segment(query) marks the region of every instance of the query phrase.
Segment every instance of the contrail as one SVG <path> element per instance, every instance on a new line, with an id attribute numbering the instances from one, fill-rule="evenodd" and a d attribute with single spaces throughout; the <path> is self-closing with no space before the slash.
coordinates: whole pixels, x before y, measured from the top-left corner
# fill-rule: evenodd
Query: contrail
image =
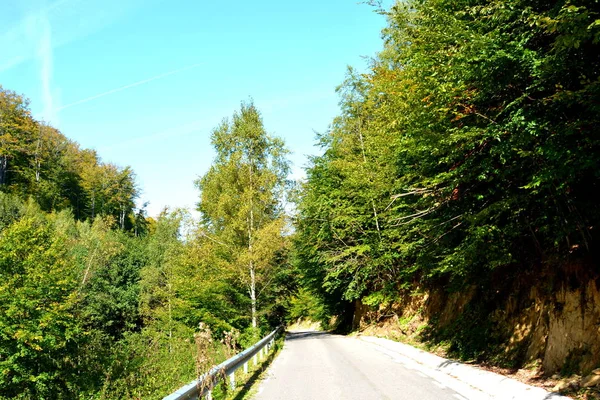
<path id="1" fill-rule="evenodd" d="M 55 117 L 53 104 L 54 104 L 51 86 L 53 62 L 52 39 L 51 27 L 47 15 L 43 15 L 39 21 L 41 31 L 40 34 L 40 40 L 38 50 L 38 55 L 40 62 L 40 77 L 42 85 L 43 111 L 44 120 L 54 122 Z"/>
<path id="2" fill-rule="evenodd" d="M 143 80 L 123 86 L 86 98 L 67 104 L 58 108 L 56 111 L 61 111 L 68 108 L 95 100 L 96 99 L 116 93 L 125 90 L 145 84 L 156 80 L 188 70 L 192 69 L 205 64 L 206 63 L 198 63 L 168 72 Z"/>
<path id="3" fill-rule="evenodd" d="M 56 13 L 53 11 L 61 8 L 77 0 L 59 0 L 37 11 L 25 14 L 13 24 L 8 27 L 2 26 L 0 34 L 0 48 L 2 48 L 2 54 L 0 54 L 0 72 L 8 70 L 32 58 L 39 57 L 40 45 L 37 36 L 34 38 L 30 36 L 32 32 L 37 32 L 38 26 L 43 31 L 42 35 L 46 35 L 48 25 L 56 26 Z M 56 44 L 53 38 L 49 52 Z"/>

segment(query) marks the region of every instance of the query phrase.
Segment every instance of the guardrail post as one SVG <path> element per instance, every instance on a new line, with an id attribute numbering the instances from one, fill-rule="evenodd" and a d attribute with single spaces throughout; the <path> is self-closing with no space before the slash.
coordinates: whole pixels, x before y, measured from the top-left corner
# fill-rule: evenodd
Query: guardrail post
<path id="1" fill-rule="evenodd" d="M 235 390 L 236 385 L 235 376 L 235 372 L 232 372 L 229 376 L 230 384 L 230 388 L 231 390 Z"/>
<path id="2" fill-rule="evenodd" d="M 235 371 L 242 367 L 245 374 L 248 374 L 249 370 L 250 359 L 252 358 L 255 366 L 258 365 L 259 359 L 266 357 L 268 353 L 274 345 L 274 338 L 281 330 L 281 326 L 257 343 L 249 348 L 214 367 L 196 380 L 182 387 L 164 398 L 163 400 L 174 400 L 195 399 L 204 398 L 208 400 L 212 400 L 212 394 L 210 389 L 213 383 L 218 381 L 224 378 L 223 373 L 229 377 L 229 387 L 234 391 L 236 386 Z"/>

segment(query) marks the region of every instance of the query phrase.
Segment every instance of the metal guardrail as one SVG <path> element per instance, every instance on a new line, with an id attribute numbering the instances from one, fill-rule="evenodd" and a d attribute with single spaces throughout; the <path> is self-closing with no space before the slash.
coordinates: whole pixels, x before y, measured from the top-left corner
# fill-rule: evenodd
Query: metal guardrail
<path id="1" fill-rule="evenodd" d="M 198 399 L 204 396 L 211 400 L 211 390 L 225 375 L 229 377 L 230 387 L 235 389 L 235 371 L 241 367 L 244 367 L 244 373 L 248 373 L 248 364 L 252 358 L 255 366 L 258 362 L 258 359 L 263 357 L 273 346 L 276 335 L 284 328 L 280 326 L 253 346 L 234 356 L 214 367 L 207 373 L 203 375 L 198 379 L 186 385 L 169 395 L 163 398 L 163 400 L 177 400 Z"/>

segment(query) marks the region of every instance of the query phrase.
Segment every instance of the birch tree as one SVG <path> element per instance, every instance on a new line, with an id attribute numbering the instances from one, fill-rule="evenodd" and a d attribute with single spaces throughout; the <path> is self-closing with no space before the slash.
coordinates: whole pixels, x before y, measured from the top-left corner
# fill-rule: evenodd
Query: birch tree
<path id="1" fill-rule="evenodd" d="M 204 229 L 221 244 L 223 255 L 227 260 L 239 281 L 245 288 L 250 299 L 252 327 L 257 327 L 257 304 L 261 291 L 268 284 L 271 271 L 271 262 L 278 249 L 277 243 L 282 243 L 283 215 L 282 199 L 285 193 L 286 179 L 289 169 L 289 164 L 285 157 L 287 152 L 281 139 L 267 134 L 259 112 L 252 103 L 242 103 L 240 111 L 234 113 L 232 120 L 225 119 L 212 133 L 212 144 L 216 152 L 216 157 L 210 170 L 195 182 L 201 193 L 198 209 L 202 214 Z"/>

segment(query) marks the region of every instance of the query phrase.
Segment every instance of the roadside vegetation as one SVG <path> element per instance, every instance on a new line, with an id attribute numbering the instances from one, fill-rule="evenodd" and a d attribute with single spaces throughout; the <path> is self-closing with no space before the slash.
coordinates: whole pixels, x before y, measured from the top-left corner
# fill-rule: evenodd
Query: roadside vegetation
<path id="1" fill-rule="evenodd" d="M 389 21 L 383 32 L 383 48 L 365 73 L 350 69 L 339 89 L 341 111 L 329 130 L 318 137 L 323 154 L 313 158 L 299 199 L 295 241 L 297 266 L 325 312 L 324 322 L 335 315 L 342 328 L 357 327 L 362 323 L 383 324 L 393 320 L 398 330 L 416 315 L 420 321 L 409 335 L 432 345 L 441 345 L 455 358 L 517 369 L 537 359 L 547 373 L 561 372 L 561 363 L 571 359 L 569 371 L 588 373 L 600 363 L 596 331 L 584 321 L 597 320 L 595 295 L 598 276 L 598 214 L 600 86 L 600 6 L 594 1 L 462 1 L 428 0 L 397 2 L 390 10 L 379 10 Z M 548 331 L 557 324 L 567 327 L 560 334 L 573 340 L 551 345 L 565 350 L 549 357 L 545 349 L 531 348 L 530 343 L 556 340 Z M 571 308 L 569 295 L 579 296 L 580 301 Z M 584 316 L 576 322 L 563 322 L 578 313 Z M 574 326 L 586 326 L 578 337 Z"/>
<path id="2" fill-rule="evenodd" d="M 579 6 L 568 3 L 494 2 L 433 1 L 398 3 L 386 14 L 390 24 L 384 32 L 384 48 L 365 75 L 350 70 L 346 81 L 340 87 L 342 113 L 319 139 L 325 154 L 313 159 L 299 204 L 297 245 L 307 281 L 313 283 L 331 308 L 358 299 L 375 306 L 397 297 L 399 289 L 414 290 L 431 283 L 456 291 L 474 283 L 484 290 L 499 271 L 506 277 L 560 267 L 561 263 L 595 256 L 592 242 L 599 217 L 595 194 L 598 184 L 598 119 L 600 26 L 595 2 Z"/>
<path id="3" fill-rule="evenodd" d="M 144 207 L 135 208 L 138 192 L 133 169 L 103 162 L 95 151 L 84 149 L 52 127 L 33 118 L 25 98 L 0 86 L 0 399 L 91 398 L 161 398 L 284 322 L 319 321 L 322 329 L 348 330 L 393 321 L 406 337 L 443 348 L 452 357 L 516 370 L 544 358 L 529 342 L 546 334 L 553 319 L 579 313 L 569 305 L 579 302 L 583 322 L 596 318 L 593 292 L 598 289 L 598 239 L 600 176 L 600 5 L 597 1 L 424 0 L 398 2 L 387 11 L 373 2 L 374 10 L 387 18 L 381 51 L 370 62 L 367 72 L 350 69 L 339 89 L 341 112 L 317 139 L 323 155 L 312 157 L 306 179 L 297 186 L 288 181 L 289 165 L 285 143 L 265 130 L 259 110 L 248 101 L 213 130 L 211 137 L 216 156 L 210 169 L 196 181 L 201 221 L 194 221 L 186 211 L 165 209 L 157 218 L 148 217 Z M 582 327 L 575 345 L 557 356 L 558 364 L 538 364 L 547 372 L 568 375 L 592 370 L 600 364 L 600 342 Z M 286 215 L 285 204 L 295 201 L 295 215 Z M 562 324 L 569 329 L 588 324 L 575 320 Z M 538 322 L 525 330 L 522 316 Z"/>
<path id="4" fill-rule="evenodd" d="M 5 89 L 0 90 L 0 178 L 0 398 L 17 399 L 88 398 L 161 398 L 258 339 L 283 321 L 287 296 L 294 284 L 287 259 L 289 235 L 281 201 L 286 189 L 287 164 L 283 142 L 266 134 L 259 113 L 251 103 L 242 105 L 229 121 L 214 129 L 213 140 L 217 156 L 212 169 L 196 183 L 201 191 L 199 206 L 204 219 L 195 223 L 185 211 L 165 209 L 156 219 L 145 216 L 145 209 L 134 209 L 137 192 L 133 170 L 103 163 L 95 152 L 84 150 L 51 127 L 33 119 L 25 99 Z"/>

